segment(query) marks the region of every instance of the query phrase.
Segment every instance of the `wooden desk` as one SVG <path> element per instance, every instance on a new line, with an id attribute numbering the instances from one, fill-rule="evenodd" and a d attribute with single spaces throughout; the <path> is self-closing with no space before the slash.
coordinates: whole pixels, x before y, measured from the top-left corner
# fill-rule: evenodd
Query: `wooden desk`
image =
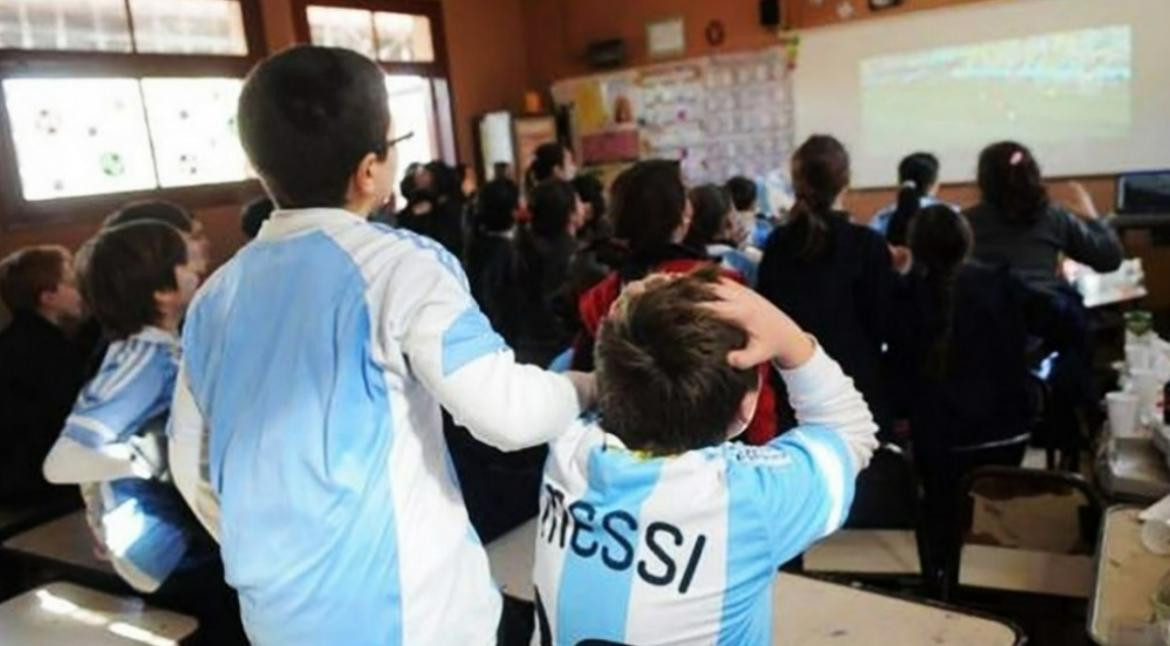
<path id="1" fill-rule="evenodd" d="M 800 576 L 779 574 L 774 587 L 773 633 L 776 638 L 774 643 L 786 646 L 847 646 L 880 642 L 902 646 L 970 645 L 974 646 L 1009 645 L 1019 643 L 1019 634 L 1010 624 L 957 610 Z M 493 576 L 508 595 L 527 601 L 533 598 L 531 576 L 535 543 L 536 521 L 532 520 L 486 546 Z"/>
<path id="2" fill-rule="evenodd" d="M 773 644 L 784 646 L 843 646 L 880 643 L 904 645 L 987 646 L 1019 644 L 1022 640 L 1019 631 L 1006 622 L 965 612 L 961 610 L 878 593 L 806 577 L 780 573 L 773 590 Z"/>
<path id="3" fill-rule="evenodd" d="M 10 538 L 2 544 L 5 549 L 21 555 L 30 556 L 104 574 L 116 575 L 111 565 L 106 561 L 98 559 L 94 552 L 93 538 L 86 522 L 84 511 L 77 511 L 27 530 Z"/>
<path id="4" fill-rule="evenodd" d="M 191 617 L 151 607 L 138 598 L 114 596 L 69 583 L 55 582 L 27 592 L 0 604 L 0 646 L 25 646 L 31 644 L 42 646 L 70 646 L 81 644 L 88 646 L 164 646 L 175 644 L 194 633 L 198 627 L 198 621 Z"/>
<path id="5" fill-rule="evenodd" d="M 45 505 L 25 506 L 0 505 L 0 540 L 6 539 L 39 524 L 60 516 L 77 507 L 77 502 L 66 500 Z"/>
<path id="6" fill-rule="evenodd" d="M 1109 500 L 1124 502 L 1154 502 L 1170 493 L 1170 471 L 1167 467 L 1166 459 L 1154 444 L 1152 439 L 1134 438 L 1113 439 L 1105 436 L 1096 460 L 1097 475 L 1102 491 Z"/>
<path id="7" fill-rule="evenodd" d="M 1140 540 L 1141 522 L 1138 517 L 1141 510 L 1136 507 L 1118 506 L 1108 509 L 1104 516 L 1099 540 L 1096 577 L 1088 620 L 1088 632 L 1095 643 L 1103 645 L 1109 643 L 1110 635 L 1116 625 L 1133 622 L 1147 622 L 1153 617 L 1150 599 L 1160 578 L 1170 570 L 1170 556 L 1156 556 L 1145 549 Z"/>
<path id="8" fill-rule="evenodd" d="M 855 530 L 843 529 L 827 537 L 807 550 L 804 556 L 804 572 L 844 573 L 864 575 L 902 576 L 921 576 L 921 570 L 915 534 L 912 530 Z"/>

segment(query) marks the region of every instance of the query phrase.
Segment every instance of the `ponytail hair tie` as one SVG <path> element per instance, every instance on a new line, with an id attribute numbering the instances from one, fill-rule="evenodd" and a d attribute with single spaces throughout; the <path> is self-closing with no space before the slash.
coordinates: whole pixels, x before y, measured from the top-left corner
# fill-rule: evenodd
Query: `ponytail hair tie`
<path id="1" fill-rule="evenodd" d="M 1021 150 L 1016 150 L 1012 155 L 1009 161 L 1010 165 L 1015 166 L 1019 165 L 1024 159 L 1024 152 Z"/>
<path id="2" fill-rule="evenodd" d="M 907 188 L 917 190 L 918 188 L 918 184 L 914 179 L 909 179 L 901 182 L 901 188 Z"/>

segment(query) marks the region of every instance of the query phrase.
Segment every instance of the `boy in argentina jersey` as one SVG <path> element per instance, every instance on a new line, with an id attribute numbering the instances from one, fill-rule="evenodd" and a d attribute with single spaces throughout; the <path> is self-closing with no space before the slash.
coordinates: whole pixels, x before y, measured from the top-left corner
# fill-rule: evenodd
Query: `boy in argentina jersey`
<path id="1" fill-rule="evenodd" d="M 490 575 L 486 554 L 468 518 L 442 431 L 440 404 L 479 439 L 506 450 L 541 444 L 564 432 L 589 400 L 592 380 L 519 365 L 474 302 L 459 261 L 433 240 L 366 221 L 366 216 L 387 201 L 395 174 L 394 139 L 383 70 L 370 60 L 350 50 L 305 46 L 288 49 L 258 64 L 242 88 L 238 113 L 241 143 L 278 208 L 253 240 L 210 278 L 191 307 L 183 331 L 183 349 L 169 429 L 171 466 L 178 489 L 220 543 L 227 582 L 238 592 L 246 635 L 257 646 L 306 644 L 463 646 L 495 644 L 503 600 Z"/>
<path id="2" fill-rule="evenodd" d="M 83 251 L 82 287 L 87 302 L 112 340 L 98 372 L 82 389 L 60 436 L 44 462 L 44 474 L 50 482 L 80 484 L 90 527 L 117 573 L 136 590 L 153 593 L 191 554 L 192 539 L 202 533 L 170 480 L 165 459 L 165 428 L 179 363 L 178 323 L 199 281 L 188 259 L 184 240 L 175 228 L 159 222 L 140 222 L 106 229 Z"/>
<path id="3" fill-rule="evenodd" d="M 855 478 L 876 448 L 876 428 L 865 402 L 835 362 L 783 314 L 745 287 L 715 281 L 713 272 L 677 276 L 656 275 L 627 289 L 604 323 L 596 350 L 599 416 L 581 421 L 552 444 L 542 487 L 534 576 L 537 598 L 537 643 L 573 646 L 591 639 L 620 644 L 771 644 L 772 586 L 778 567 L 841 525 L 851 504 Z M 801 426 L 764 446 L 752 447 L 730 442 L 753 416 L 758 383 L 750 364 L 770 358 L 781 374 Z M 726 323 L 717 313 L 741 324 Z"/>

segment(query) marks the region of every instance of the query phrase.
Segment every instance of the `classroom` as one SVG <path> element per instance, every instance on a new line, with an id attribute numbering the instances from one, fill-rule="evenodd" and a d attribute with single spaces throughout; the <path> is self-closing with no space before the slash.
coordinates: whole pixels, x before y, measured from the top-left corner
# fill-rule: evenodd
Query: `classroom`
<path id="1" fill-rule="evenodd" d="M 1165 0 L 0 0 L 0 645 L 668 646 L 673 645 L 1170 646 L 1170 44 Z"/>

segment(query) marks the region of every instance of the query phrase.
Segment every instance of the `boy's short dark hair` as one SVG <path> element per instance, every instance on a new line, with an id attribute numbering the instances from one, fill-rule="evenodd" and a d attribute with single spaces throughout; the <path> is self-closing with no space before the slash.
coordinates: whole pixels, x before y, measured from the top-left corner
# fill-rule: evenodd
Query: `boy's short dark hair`
<path id="1" fill-rule="evenodd" d="M 165 223 L 170 225 L 185 234 L 191 234 L 194 228 L 194 217 L 192 213 L 183 207 L 168 201 L 158 200 L 146 200 L 128 203 L 106 218 L 102 227 L 106 229 L 134 222 L 152 221 Z"/>
<path id="2" fill-rule="evenodd" d="M 250 239 L 254 239 L 257 235 L 264 222 L 268 220 L 275 209 L 275 205 L 269 197 L 263 196 L 254 199 L 246 205 L 241 212 L 241 231 Z"/>
<path id="3" fill-rule="evenodd" d="M 177 289 L 175 267 L 187 263 L 187 248 L 180 232 L 171 225 L 154 221 L 141 221 L 104 229 L 86 244 L 79 256 L 79 275 L 82 294 L 91 311 L 109 335 L 116 340 L 126 338 L 159 321 L 159 313 L 155 292 Z"/>
<path id="4" fill-rule="evenodd" d="M 734 369 L 727 361 L 728 352 L 744 347 L 748 338 L 743 330 L 716 317 L 701 305 L 716 298 L 711 288 L 718 279 L 717 267 L 709 266 L 690 274 L 674 277 L 659 274 L 648 278 L 643 291 L 637 287 L 622 294 L 601 329 L 595 349 L 601 421 L 605 430 L 618 436 L 630 449 L 666 455 L 723 443 L 745 395 L 758 387 L 757 371 Z"/>
<path id="5" fill-rule="evenodd" d="M 735 176 L 728 180 L 725 186 L 737 211 L 746 211 L 753 208 L 757 200 L 757 187 L 754 181 L 744 176 Z"/>
<path id="6" fill-rule="evenodd" d="M 615 237 L 625 240 L 633 254 L 652 252 L 670 244 L 672 236 L 681 223 L 686 204 L 686 192 L 678 162 L 667 160 L 648 160 L 638 162 L 621 173 L 615 180 L 611 188 L 611 213 Z"/>
<path id="7" fill-rule="evenodd" d="M 566 233 L 573 211 L 576 207 L 577 195 L 571 183 L 562 180 L 552 179 L 538 185 L 532 191 L 529 204 L 532 215 L 531 228 L 536 235 L 547 238 L 554 238 Z"/>
<path id="8" fill-rule="evenodd" d="M 241 92 L 238 107 L 239 134 L 244 150 L 276 203 L 282 208 L 337 207 L 344 205 L 347 186 L 359 162 L 370 152 L 382 159 L 387 155 L 390 119 L 384 73 L 374 62 L 350 50 L 309 46 L 292 47 L 259 63 L 250 73 Z"/>
<path id="9" fill-rule="evenodd" d="M 519 201 L 519 189 L 515 182 L 509 179 L 495 179 L 485 184 L 480 190 L 477 197 L 476 220 L 478 226 L 485 231 L 499 232 L 509 230 L 514 224 L 516 211 Z"/>
<path id="10" fill-rule="evenodd" d="M 17 251 L 0 261 L 0 298 L 12 312 L 32 313 L 39 310 L 41 295 L 46 292 L 53 292 L 65 278 L 64 272 L 70 253 L 66 248 L 54 245 L 31 246 Z"/>

